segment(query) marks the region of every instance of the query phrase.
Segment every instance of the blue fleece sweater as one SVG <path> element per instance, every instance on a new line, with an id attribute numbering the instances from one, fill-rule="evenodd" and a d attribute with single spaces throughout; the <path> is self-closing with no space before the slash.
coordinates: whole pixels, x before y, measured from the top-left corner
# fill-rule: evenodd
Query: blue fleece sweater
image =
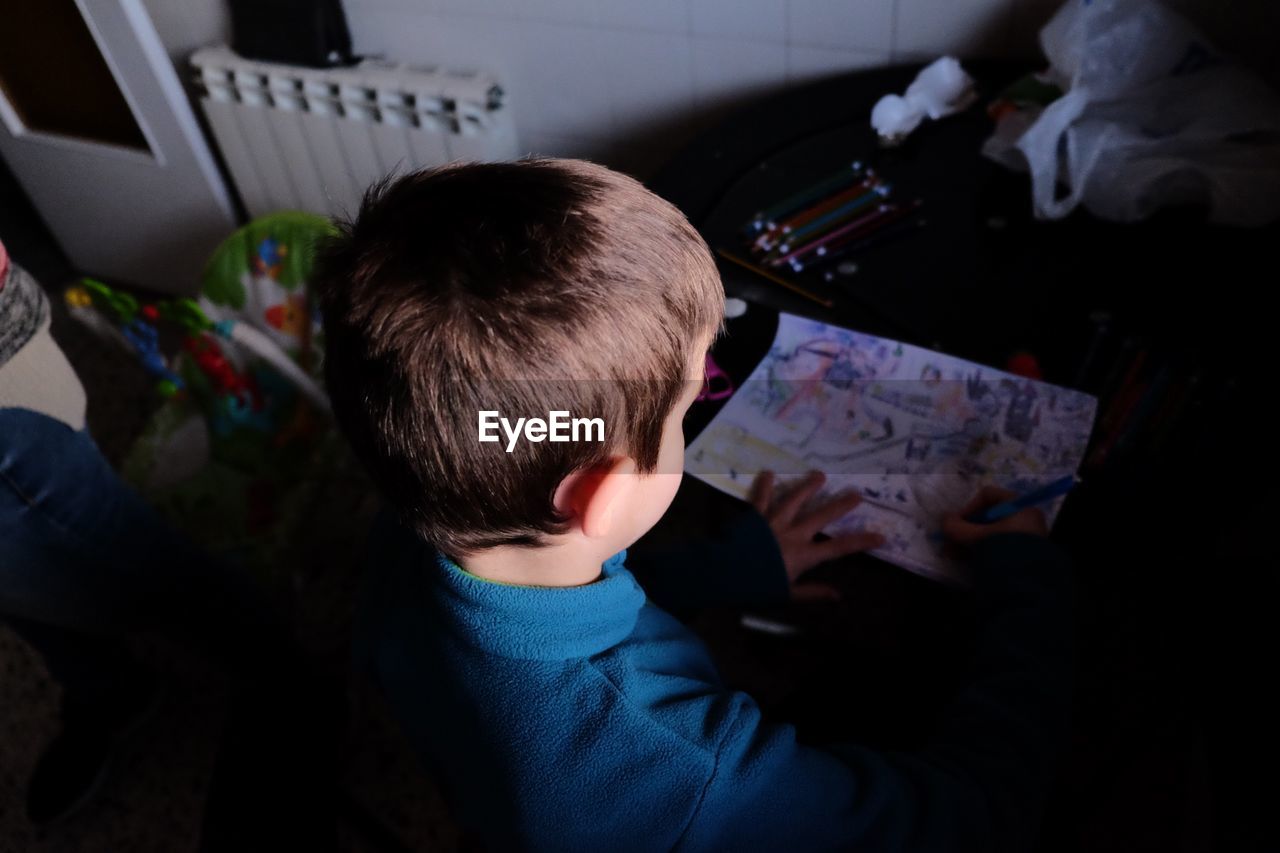
<path id="1" fill-rule="evenodd" d="M 1070 588 L 1066 563 L 1054 547 L 1036 537 L 1011 535 L 989 539 L 973 557 L 983 627 L 970 684 L 954 699 L 929 746 L 913 754 L 881 753 L 850 743 L 817 748 L 799 745 L 792 726 L 765 722 L 751 697 L 725 689 L 703 644 L 685 626 L 650 601 L 618 554 L 605 563 L 601 579 L 580 588 L 536 588 L 499 584 L 474 577 L 389 522 L 376 527 L 356 652 L 372 668 L 424 763 L 439 777 L 458 820 L 496 849 L 583 850 L 739 850 L 992 851 L 1025 849 L 1035 826 L 1055 751 L 1065 731 L 1070 665 Z M 720 589 L 753 602 L 787 595 L 785 578 L 773 539 L 762 519 L 752 514 L 740 526 L 726 560 L 715 561 L 704 548 L 695 566 L 670 556 L 667 574 L 687 572 L 697 599 L 710 587 L 698 578 L 734 578 Z M 656 583 L 671 592 L 681 585 L 669 580 Z"/>

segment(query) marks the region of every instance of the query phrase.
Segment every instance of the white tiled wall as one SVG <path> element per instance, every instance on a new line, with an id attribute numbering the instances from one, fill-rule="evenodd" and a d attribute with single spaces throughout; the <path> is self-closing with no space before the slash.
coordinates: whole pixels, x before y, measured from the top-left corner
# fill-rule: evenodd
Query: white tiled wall
<path id="1" fill-rule="evenodd" d="M 212 43 L 225 42 L 230 39 L 230 25 L 229 14 L 222 0 L 218 2 L 183 0 L 143 0 L 143 4 L 162 42 L 179 67 L 187 55 L 198 48 Z"/>
<path id="2" fill-rule="evenodd" d="M 1036 56 L 1036 32 L 1064 0 L 344 0 L 357 51 L 407 62 L 488 69 L 500 75 L 511 94 L 523 148 L 531 152 L 588 157 L 639 171 L 657 164 L 698 129 L 737 102 L 847 70 L 932 58 L 946 51 L 964 57 Z M 1191 15 L 1213 39 L 1280 83 L 1280 55 L 1273 46 L 1280 10 L 1275 0 L 1164 0 Z M 196 46 L 229 37 L 225 0 L 143 0 L 175 61 Z"/>
<path id="3" fill-rule="evenodd" d="M 640 171 L 653 166 L 710 119 L 744 99 L 841 72 L 952 52 L 971 57 L 1032 53 L 1035 30 L 1051 9 L 1044 0 L 345 0 L 357 52 L 401 61 L 490 69 L 502 77 L 510 93 L 523 148 L 531 152 L 592 157 Z"/>

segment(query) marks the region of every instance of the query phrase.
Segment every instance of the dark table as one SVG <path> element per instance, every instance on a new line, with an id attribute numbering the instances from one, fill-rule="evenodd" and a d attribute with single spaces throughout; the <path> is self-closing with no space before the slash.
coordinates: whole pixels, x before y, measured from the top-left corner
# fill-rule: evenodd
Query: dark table
<path id="1" fill-rule="evenodd" d="M 695 140 L 648 183 L 683 210 L 712 246 L 739 247 L 737 232 L 753 213 L 856 159 L 868 163 L 895 185 L 895 197 L 923 199 L 927 228 L 856 258 L 857 274 L 807 286 L 824 289 L 837 303 L 826 309 L 722 260 L 725 291 L 753 303 L 716 348 L 716 360 L 740 383 L 771 342 L 779 309 L 1000 366 L 1020 349 L 1035 354 L 1047 380 L 1098 394 L 1102 419 L 1124 417 L 1124 394 L 1160 390 L 1148 419 L 1127 432 L 1124 447 L 1091 469 L 1059 519 L 1056 535 L 1078 564 L 1081 638 L 1077 737 L 1048 819 L 1044 850 L 1248 849 L 1265 835 L 1266 789 L 1245 782 L 1249 756 L 1275 761 L 1275 702 L 1264 674 L 1274 669 L 1276 576 L 1267 527 L 1280 512 L 1271 429 L 1276 385 L 1270 350 L 1278 227 L 1251 230 L 1209 226 L 1201 209 L 1168 210 L 1139 225 L 1107 224 L 1080 212 L 1060 222 L 1039 222 L 1032 217 L 1029 180 L 984 159 L 978 149 L 992 127 L 982 107 L 1026 68 L 965 64 L 979 84 L 979 103 L 961 115 L 922 125 L 900 149 L 881 149 L 868 123 L 871 107 L 883 93 L 904 91 L 919 67 L 891 68 L 833 78 L 750 105 Z M 790 643 L 735 634 L 732 614 L 704 623 L 705 635 L 727 656 L 727 675 L 783 712 L 800 675 L 831 678 L 833 660 L 856 658 L 867 713 L 844 719 L 846 731 L 887 732 L 890 743 L 910 736 L 912 725 L 927 723 L 919 708 L 941 696 L 963 652 L 964 602 L 925 581 L 867 558 L 840 570 L 849 598 L 862 603 L 810 617 L 810 639 Z M 686 533 L 734 511 L 734 502 L 687 477 L 673 514 L 656 536 Z M 691 416 L 686 433 L 691 440 L 716 410 L 705 405 Z M 793 670 L 780 678 L 763 674 L 770 667 Z"/>
<path id="2" fill-rule="evenodd" d="M 883 93 L 902 92 L 920 69 L 915 65 L 840 76 L 776 96 L 737 113 L 686 147 L 649 182 L 652 189 L 679 206 L 713 246 L 739 247 L 736 231 L 754 212 L 856 159 L 874 167 L 894 185 L 894 197 L 923 199 L 927 226 L 917 235 L 874 249 L 856 259 L 860 270 L 829 285 L 811 282 L 838 302 L 827 310 L 731 264 L 720 262 L 727 292 L 761 304 L 1002 366 L 1009 352 L 1025 348 L 1038 356 L 1048 380 L 1078 386 L 1078 368 L 1092 338 L 1091 315 L 1101 310 L 1110 313 L 1114 327 L 1173 349 L 1183 348 L 1186 335 L 1203 342 L 1266 333 L 1272 321 L 1247 308 L 1275 278 L 1270 248 L 1280 236 L 1280 226 L 1263 231 L 1206 226 L 1200 209 L 1169 211 L 1138 225 L 1101 222 L 1081 212 L 1056 223 L 1033 219 L 1028 180 L 985 159 L 978 150 L 993 128 L 983 106 L 1026 68 L 981 64 L 968 67 L 978 83 L 979 101 L 963 114 L 924 124 L 899 148 L 880 147 L 868 122 L 871 106 Z M 1203 353 L 1207 364 L 1231 368 L 1230 360 Z"/>

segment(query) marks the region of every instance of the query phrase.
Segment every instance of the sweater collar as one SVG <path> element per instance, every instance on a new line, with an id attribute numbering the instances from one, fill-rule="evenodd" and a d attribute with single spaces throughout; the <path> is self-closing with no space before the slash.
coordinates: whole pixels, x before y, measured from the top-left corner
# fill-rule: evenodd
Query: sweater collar
<path id="1" fill-rule="evenodd" d="M 616 645 L 632 632 L 646 596 L 625 566 L 625 550 L 604 562 L 600 579 L 578 587 L 533 587 L 492 582 L 468 573 L 440 552 L 435 555 L 436 582 L 432 590 L 441 617 L 459 637 L 489 653 L 511 658 L 549 661 L 592 656 Z"/>

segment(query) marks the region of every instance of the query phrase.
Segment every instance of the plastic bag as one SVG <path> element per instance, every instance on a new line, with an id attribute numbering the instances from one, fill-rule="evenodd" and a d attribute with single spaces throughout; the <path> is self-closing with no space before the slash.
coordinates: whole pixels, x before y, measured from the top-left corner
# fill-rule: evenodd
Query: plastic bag
<path id="1" fill-rule="evenodd" d="M 982 151 L 1008 167 L 1030 170 L 1034 210 L 1039 218 L 1060 219 L 1082 204 L 1098 217 L 1120 221 L 1136 221 L 1169 204 L 1207 204 L 1212 221 L 1236 225 L 1261 225 L 1280 216 L 1280 99 L 1260 79 L 1221 56 L 1180 16 L 1153 0 L 1069 0 L 1041 32 L 1041 44 L 1051 65 L 1048 75 L 1065 93 L 1040 111 L 1023 111 L 1003 118 Z"/>

